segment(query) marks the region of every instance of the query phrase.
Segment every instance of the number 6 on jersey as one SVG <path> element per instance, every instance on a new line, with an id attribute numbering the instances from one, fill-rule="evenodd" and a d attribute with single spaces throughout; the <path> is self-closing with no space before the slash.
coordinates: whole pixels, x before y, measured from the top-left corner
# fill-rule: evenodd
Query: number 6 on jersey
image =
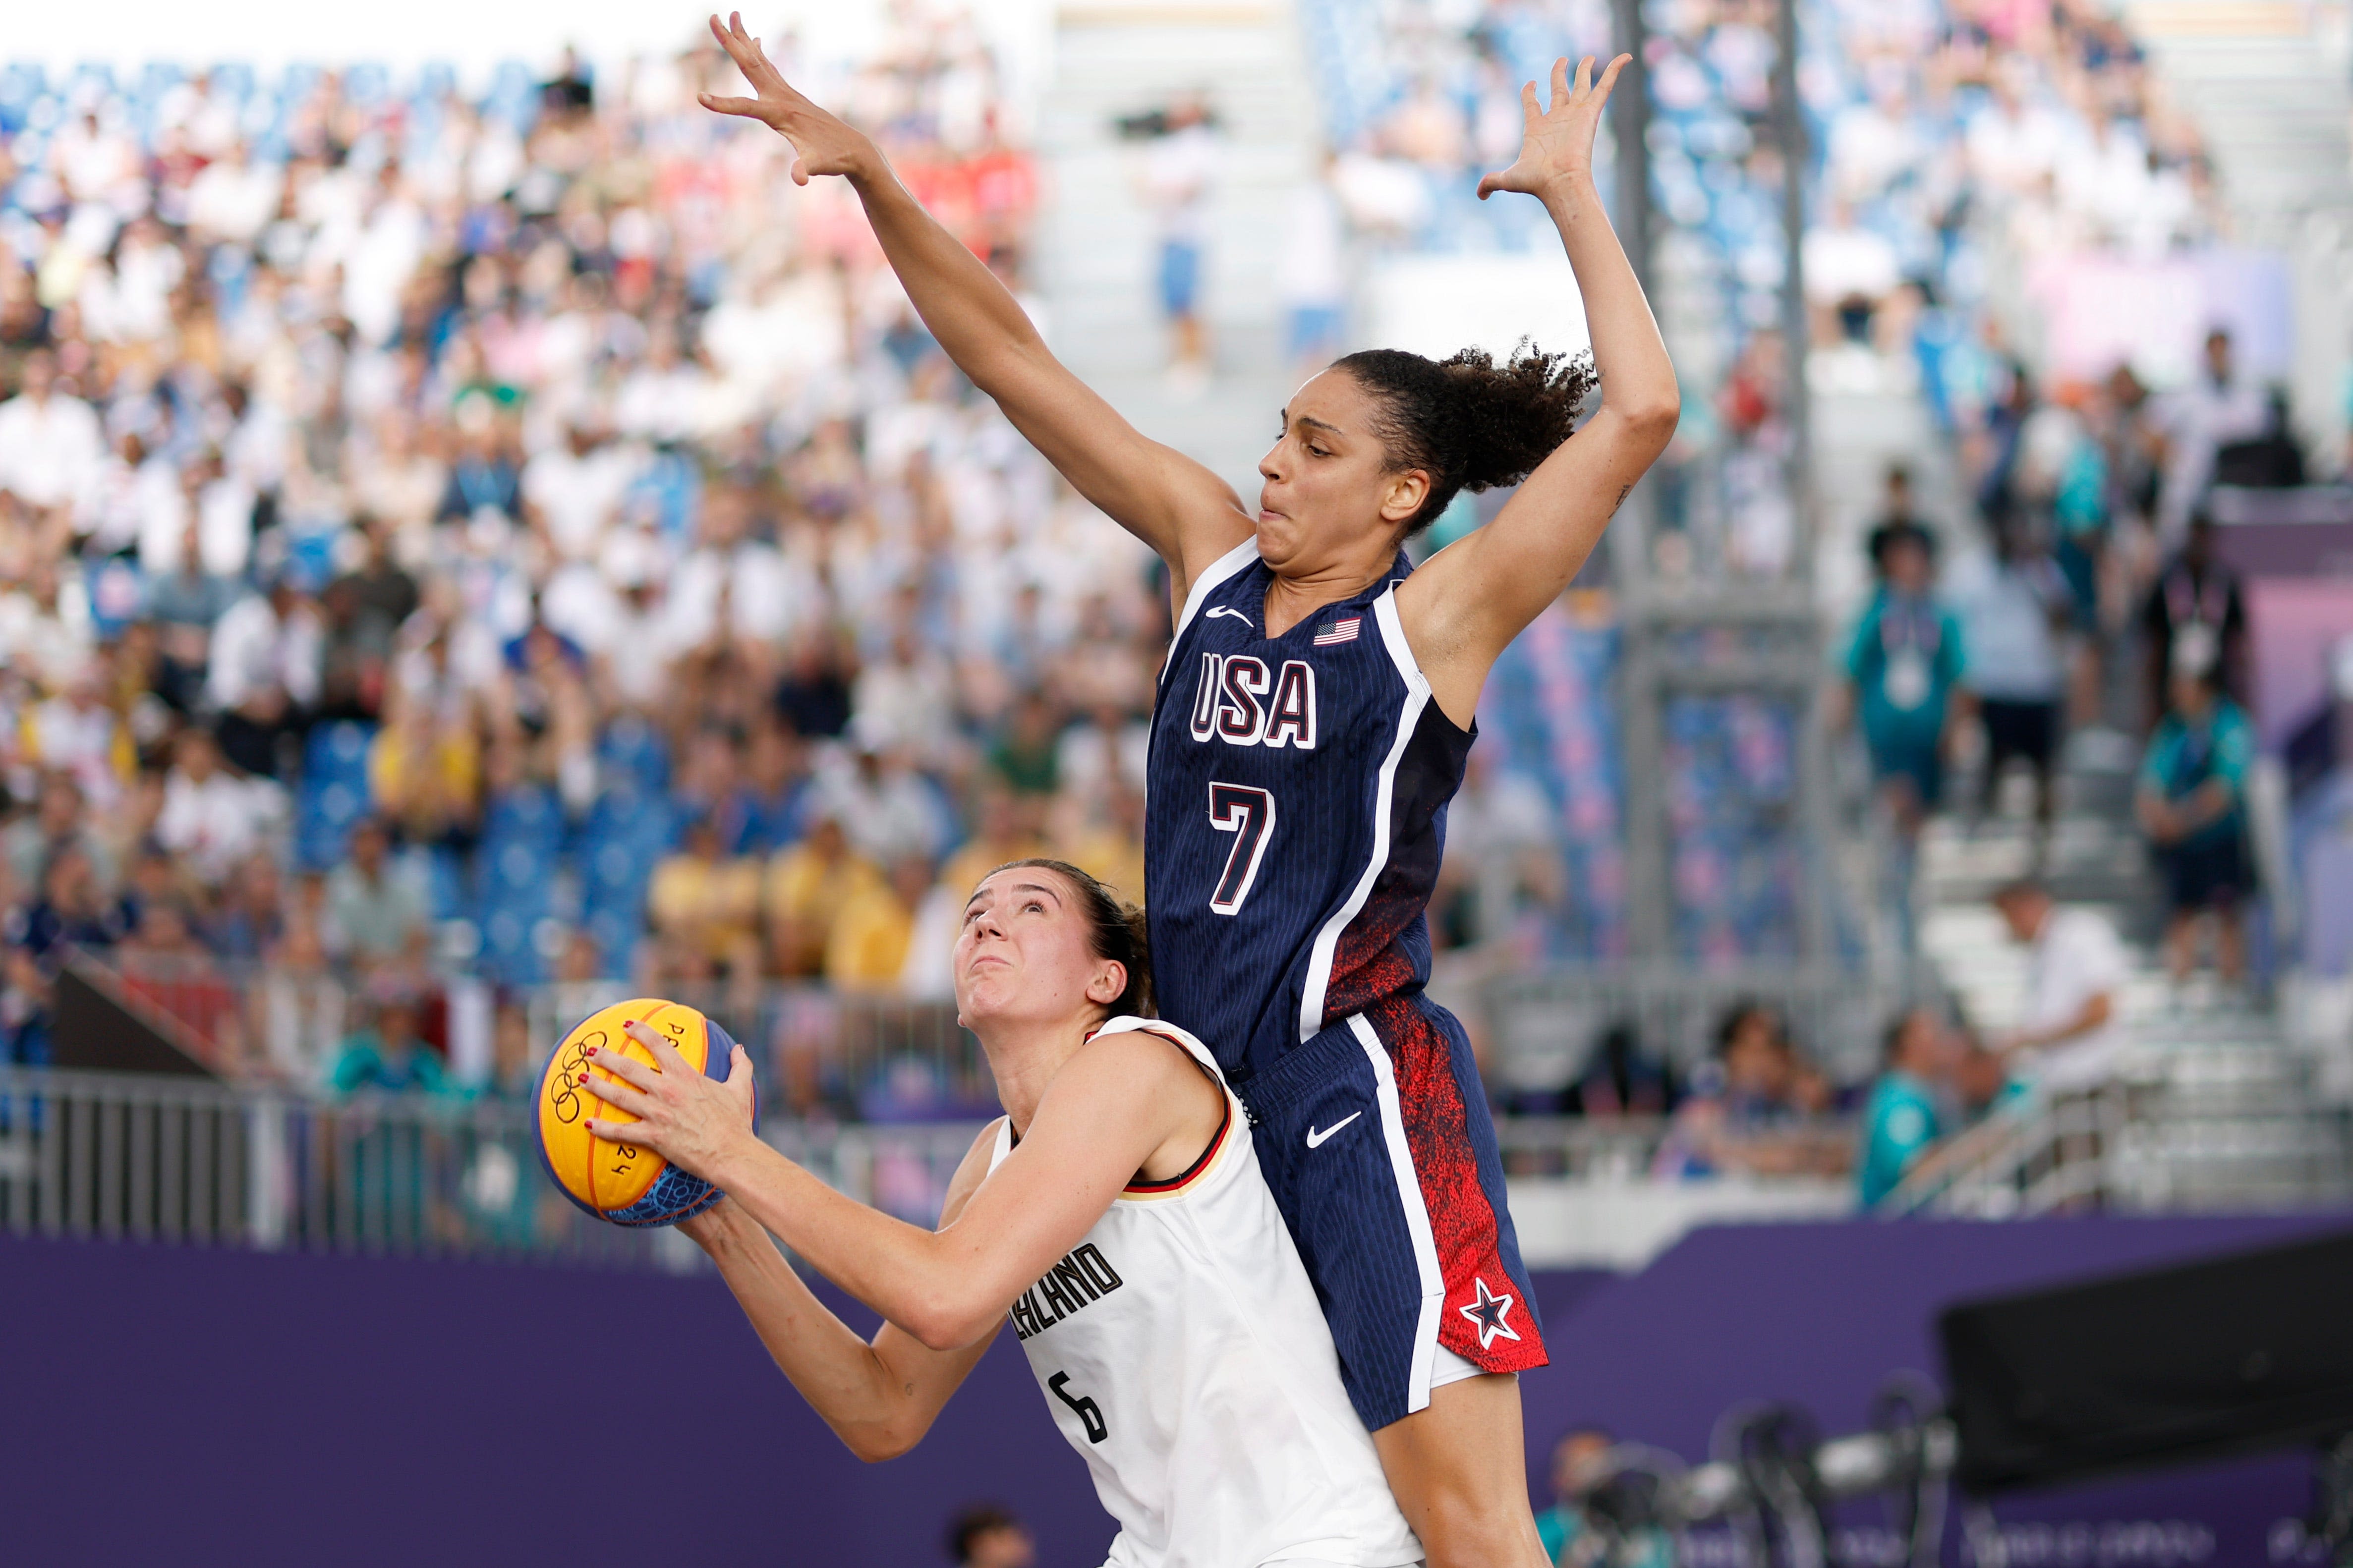
<path id="1" fill-rule="evenodd" d="M 1209 821 L 1214 829 L 1237 835 L 1223 872 L 1210 900 L 1210 909 L 1218 914 L 1234 915 L 1248 895 L 1266 848 L 1275 819 L 1275 802 L 1270 790 L 1214 781 L 1208 784 Z"/>

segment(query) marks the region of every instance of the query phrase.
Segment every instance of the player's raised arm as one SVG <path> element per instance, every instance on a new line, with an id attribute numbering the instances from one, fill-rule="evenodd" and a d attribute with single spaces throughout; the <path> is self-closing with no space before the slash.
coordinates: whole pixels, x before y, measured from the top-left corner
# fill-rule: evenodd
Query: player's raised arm
<path id="1" fill-rule="evenodd" d="M 1664 449 L 1676 426 L 1680 406 L 1675 375 L 1645 296 L 1609 222 L 1592 175 L 1591 153 L 1604 105 L 1628 57 L 1620 56 L 1593 82 L 1590 57 L 1579 63 L 1572 84 L 1566 58 L 1555 63 L 1550 109 L 1539 110 L 1535 84 L 1524 87 L 1525 135 L 1520 156 L 1509 168 L 1483 178 L 1478 193 L 1522 192 L 1540 198 L 1556 224 L 1580 290 L 1603 402 L 1598 413 L 1535 468 L 1493 522 L 1440 552 L 1399 590 L 1398 604 L 1410 639 L 1443 709 L 1467 714 L 1493 658 L 1575 577 L 1632 485 Z"/>
<path id="2" fill-rule="evenodd" d="M 1211 1137 L 1223 1100 L 1178 1047 L 1153 1035 L 1111 1034 L 1084 1046 L 1057 1072 L 1019 1145 L 976 1190 L 953 1222 L 931 1232 L 876 1211 L 834 1190 L 756 1138 L 746 1100 L 738 1091 L 691 1070 L 658 1032 L 634 1023 L 628 1032 L 655 1053 L 660 1072 L 622 1056 L 597 1061 L 622 1082 L 591 1079 L 585 1089 L 640 1120 L 587 1123 L 596 1136 L 637 1143 L 726 1190 L 732 1202 L 827 1277 L 934 1352 L 959 1352 L 987 1340 L 1014 1300 L 1085 1237 L 1126 1184 L 1174 1139 L 1195 1152 Z"/>
<path id="3" fill-rule="evenodd" d="M 1252 519 L 1230 488 L 1202 465 L 1144 436 L 1057 361 L 1009 292 L 969 250 L 930 216 L 899 181 L 872 141 L 791 87 L 733 13 L 727 26 L 712 17 L 712 30 L 757 94 L 751 98 L 702 95 L 705 108 L 762 121 L 787 138 L 795 149 L 794 180 L 836 174 L 849 179 L 889 260 L 927 327 L 958 367 L 998 405 L 1016 426 L 1087 499 L 1155 550 L 1169 563 L 1180 601 L 1192 575 L 1251 533 Z"/>

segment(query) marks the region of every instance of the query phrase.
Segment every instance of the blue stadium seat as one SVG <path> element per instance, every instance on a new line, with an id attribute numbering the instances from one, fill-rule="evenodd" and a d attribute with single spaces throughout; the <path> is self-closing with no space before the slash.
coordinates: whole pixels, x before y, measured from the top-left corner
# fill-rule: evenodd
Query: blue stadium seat
<path id="1" fill-rule="evenodd" d="M 314 727 L 308 738 L 294 813 L 295 858 L 300 868 L 309 870 L 325 870 L 342 859 L 351 829 L 370 808 L 366 757 L 375 727 L 357 721 L 340 721 Z"/>
<path id="2" fill-rule="evenodd" d="M 457 851 L 446 845 L 435 845 L 424 854 L 424 877 L 430 912 L 436 921 L 444 921 L 467 916 L 466 863 Z"/>
<path id="3" fill-rule="evenodd" d="M 524 844 L 551 858 L 559 851 L 565 836 L 564 814 L 552 791 L 542 785 L 530 784 L 501 792 L 492 796 L 485 806 L 481 833 L 482 848 L 486 856 L 512 844 Z"/>
<path id="4" fill-rule="evenodd" d="M 574 856 L 581 875 L 583 921 L 602 949 L 607 973 L 622 973 L 645 930 L 645 894 L 656 864 L 670 847 L 675 829 L 675 812 L 668 797 L 625 782 L 605 791 L 582 823 L 574 841 Z"/>
<path id="5" fill-rule="evenodd" d="M 669 786 L 670 761 L 667 746 L 659 731 L 638 715 L 625 713 L 607 726 L 597 744 L 597 761 L 608 793 L 626 784 L 645 792 L 659 793 Z"/>

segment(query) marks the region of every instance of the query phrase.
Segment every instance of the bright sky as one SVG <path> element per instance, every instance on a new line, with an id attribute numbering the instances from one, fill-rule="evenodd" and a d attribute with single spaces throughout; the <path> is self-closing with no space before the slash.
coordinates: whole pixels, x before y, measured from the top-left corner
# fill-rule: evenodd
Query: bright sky
<path id="1" fill-rule="evenodd" d="M 510 58 L 539 69 L 552 66 L 566 41 L 592 59 L 611 60 L 639 53 L 673 51 L 701 37 L 712 0 L 389 0 L 388 4 L 280 0 L 115 0 L 90 7 L 47 0 L 5 0 L 8 20 L 0 32 L 0 59 L 36 59 L 55 69 L 95 59 L 132 68 L 153 59 L 189 65 L 238 59 L 267 69 L 292 60 L 326 66 L 375 60 L 400 69 L 430 60 L 450 62 L 470 78 Z M 744 10 L 753 33 L 768 37 L 790 24 L 818 58 L 862 55 L 879 32 L 884 0 L 760 0 Z M 1026 56 L 1041 38 L 1046 0 L 967 0 L 1005 47 Z M 1034 57 L 1015 63 L 1025 76 L 1039 65 Z"/>

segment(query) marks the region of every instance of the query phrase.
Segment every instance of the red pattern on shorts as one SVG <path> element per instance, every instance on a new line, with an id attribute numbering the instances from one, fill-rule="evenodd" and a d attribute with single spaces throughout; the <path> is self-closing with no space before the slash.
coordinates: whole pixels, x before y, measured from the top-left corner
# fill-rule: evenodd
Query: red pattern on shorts
<path id="1" fill-rule="evenodd" d="M 1409 995 L 1392 998 L 1366 1010 L 1366 1018 L 1391 1055 L 1408 1142 L 1428 1211 L 1446 1292 L 1439 1342 L 1490 1373 L 1521 1372 L 1547 1364 L 1548 1357 L 1534 1312 L 1523 1297 L 1523 1285 L 1504 1267 L 1496 1211 L 1480 1180 L 1463 1098 L 1453 1070 L 1449 1040 Z M 1502 1321 L 1518 1339 L 1497 1334 L 1482 1348 L 1480 1327 L 1461 1310 L 1478 1303 L 1481 1279 L 1491 1297 L 1512 1297 Z"/>

